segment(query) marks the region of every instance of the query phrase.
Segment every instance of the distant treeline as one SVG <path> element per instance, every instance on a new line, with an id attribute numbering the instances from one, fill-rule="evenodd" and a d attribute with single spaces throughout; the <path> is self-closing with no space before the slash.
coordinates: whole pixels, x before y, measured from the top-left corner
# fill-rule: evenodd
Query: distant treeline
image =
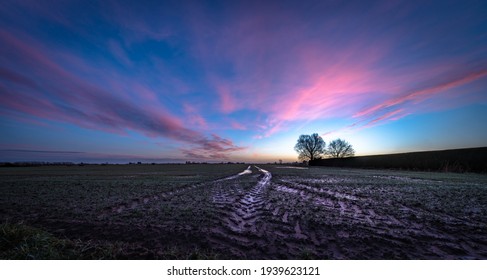
<path id="1" fill-rule="evenodd" d="M 364 156 L 344 158 L 323 159 L 315 160 L 309 162 L 309 166 L 349 167 L 364 168 L 391 169 L 401 169 L 406 170 L 429 171 L 458 172 L 466 172 L 487 173 L 487 147 L 473 148 L 436 151 L 416 152 L 395 154 L 368 156 Z"/>
<path id="2" fill-rule="evenodd" d="M 34 161 L 36 162 L 0 162 L 0 167 L 26 167 L 47 166 L 75 166 L 96 165 L 103 165 L 101 166 L 110 165 L 119 165 L 121 164 L 100 163 L 86 163 L 80 162 L 82 163 L 64 162 L 40 162 Z M 127 164 L 135 164 L 131 162 Z M 137 164 L 141 164 L 140 162 Z"/>
<path id="3" fill-rule="evenodd" d="M 139 162 L 117 163 L 88 163 L 58 162 L 0 162 L 0 167 L 25 167 L 48 166 L 83 166 L 87 165 L 94 166 L 101 165 L 99 166 L 114 165 L 167 165 L 182 164 L 184 163 L 147 163 Z M 184 164 L 196 164 L 194 165 L 203 164 L 246 164 L 243 162 L 194 162 L 188 161 Z"/>
<path id="4" fill-rule="evenodd" d="M 0 162 L 0 167 L 23 167 L 42 166 L 70 166 L 79 165 L 72 162 Z"/>

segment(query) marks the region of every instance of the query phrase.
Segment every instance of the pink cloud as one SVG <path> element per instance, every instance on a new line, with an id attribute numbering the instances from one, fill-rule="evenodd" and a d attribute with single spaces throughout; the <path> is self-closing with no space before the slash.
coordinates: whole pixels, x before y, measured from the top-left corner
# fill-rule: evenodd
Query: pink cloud
<path id="1" fill-rule="evenodd" d="M 39 89 L 39 88 L 36 82 L 21 74 L 12 71 L 8 69 L 0 68 L 0 78 L 3 80 L 9 81 L 15 84 L 25 86 L 34 89 Z"/>
<path id="2" fill-rule="evenodd" d="M 359 130 L 378 125 L 387 121 L 396 121 L 414 113 L 419 110 L 426 110 L 430 111 L 440 107 L 444 109 L 450 108 L 456 104 L 461 103 L 468 102 L 464 97 L 461 102 L 456 99 L 450 99 L 448 104 L 435 102 L 431 104 L 426 108 L 419 106 L 420 104 L 438 97 L 447 98 L 452 98 L 451 90 L 461 86 L 466 85 L 487 76 L 487 70 L 480 70 L 461 75 L 448 75 L 445 71 L 445 67 L 437 67 L 437 69 L 443 69 L 443 71 L 437 71 L 439 74 L 437 79 L 432 81 L 429 86 L 399 94 L 400 96 L 387 99 L 369 108 L 359 111 L 353 115 L 353 118 L 359 120 L 343 128 L 322 134 L 325 135 L 352 130 Z M 460 90 L 456 95 L 463 94 Z M 452 104 L 452 100 L 456 100 L 455 104 Z M 440 78 L 444 81 L 438 82 Z"/>
<path id="3" fill-rule="evenodd" d="M 233 129 L 240 130 L 247 130 L 247 126 L 241 123 L 233 121 L 231 121 L 231 126 Z"/>
<path id="4" fill-rule="evenodd" d="M 267 137 L 285 129 L 290 122 L 349 116 L 357 111 L 368 98 L 367 94 L 377 90 L 376 85 L 381 85 L 380 92 L 386 92 L 392 88 L 392 84 L 384 82 L 381 78 L 382 72 L 370 67 L 386 56 L 390 43 L 382 41 L 371 44 L 369 38 L 358 38 L 339 49 L 331 42 L 324 42 L 315 38 L 311 39 L 302 31 L 308 28 L 291 13 L 281 11 L 269 17 L 262 9 L 250 13 L 247 6 L 240 12 L 234 12 L 224 28 L 215 25 L 206 16 L 196 12 L 192 15 L 195 45 L 193 52 L 202 62 L 209 77 L 208 81 L 217 93 L 220 111 L 226 114 L 233 113 L 243 109 L 256 111 L 266 115 L 265 128 L 258 133 L 262 136 Z M 220 64 L 231 73 L 230 77 L 224 77 L 218 67 Z M 281 29 L 279 23 L 286 20 L 291 28 Z M 331 26 L 316 28 L 333 30 L 333 25 L 339 25 L 331 21 Z M 252 126 L 262 125 L 253 120 Z"/>
<path id="5" fill-rule="evenodd" d="M 225 113 L 230 113 L 236 110 L 237 107 L 236 102 L 233 97 L 231 92 L 229 89 L 226 85 L 218 85 L 217 87 L 217 91 L 220 98 L 220 110 Z"/>
<path id="6" fill-rule="evenodd" d="M 384 114 L 381 116 L 374 119 L 370 121 L 366 124 L 363 126 L 368 127 L 374 126 L 373 125 L 385 120 L 397 120 L 399 115 L 404 112 L 404 109 L 398 109 Z M 394 117 L 394 118 L 391 117 L 395 116 Z"/>
<path id="7" fill-rule="evenodd" d="M 214 89 L 220 111 L 225 114 L 234 113 L 244 109 L 266 117 L 262 119 L 255 117 L 249 127 L 260 127 L 256 138 L 270 136 L 285 130 L 297 122 L 307 122 L 321 119 L 344 118 L 352 119 L 363 118 L 356 127 L 372 122 L 376 124 L 389 120 L 397 120 L 411 112 L 408 102 L 422 102 L 438 93 L 459 85 L 454 83 L 417 91 L 406 97 L 397 97 L 407 92 L 409 87 L 441 81 L 451 69 L 459 66 L 469 69 L 464 56 L 440 61 L 426 57 L 416 61 L 404 53 L 410 50 L 401 45 L 408 42 L 403 33 L 376 34 L 374 30 L 362 25 L 353 31 L 353 36 L 339 33 L 350 31 L 341 17 L 328 16 L 321 18 L 318 25 L 311 25 L 289 9 L 281 9 L 273 4 L 263 5 L 256 9 L 250 4 L 226 10 L 224 27 L 203 12 L 203 7 L 191 9 L 190 25 L 192 32 L 192 54 L 203 64 L 209 85 Z M 371 15 L 392 14 L 399 20 L 411 12 L 411 7 L 405 7 L 399 12 L 396 5 L 385 4 L 372 7 Z M 428 42 L 416 42 L 414 51 L 428 47 Z M 413 36 L 413 28 L 401 27 L 409 36 Z M 368 115 L 367 111 L 385 110 L 377 115 Z M 390 108 L 386 106 L 399 106 L 402 108 Z M 286 27 L 282 29 L 282 22 L 286 22 Z M 375 19 L 366 17 L 376 24 Z M 469 83 L 468 79 L 459 83 Z"/>
<path id="8" fill-rule="evenodd" d="M 309 121 L 320 119 L 347 117 L 354 113 L 361 104 L 368 101 L 370 92 L 383 92 L 390 89 L 391 85 L 380 82 L 380 72 L 370 70 L 369 67 L 372 61 L 378 61 L 380 57 L 375 50 L 368 57 L 367 50 L 361 50 L 362 57 L 355 47 L 337 54 L 335 61 L 327 63 L 328 57 L 321 58 L 317 53 L 308 56 L 304 55 L 301 62 L 304 66 L 299 68 L 304 74 L 303 80 L 306 81 L 303 85 L 290 87 L 281 93 L 278 98 L 266 106 L 270 109 L 268 121 L 271 128 L 264 135 L 269 136 L 280 131 L 286 127 L 285 123 L 297 121 Z M 293 72 L 283 73 L 284 79 L 290 81 L 294 79 Z M 302 52 L 308 54 L 308 48 L 303 47 Z M 295 85 L 300 85 L 297 80 Z M 381 88 L 376 87 L 381 84 Z"/>
<path id="9" fill-rule="evenodd" d="M 402 96 L 393 98 L 364 110 L 358 112 L 353 116 L 356 118 L 365 117 L 379 113 L 382 114 L 382 111 L 388 108 L 398 106 L 404 106 L 406 102 L 411 102 L 418 103 L 435 96 L 443 93 L 448 90 L 462 85 L 467 84 L 473 81 L 481 78 L 487 75 L 487 70 L 483 70 L 469 73 L 460 77 L 455 77 L 445 82 L 433 85 L 422 89 L 414 90 L 402 95 Z M 390 113 L 386 113 L 381 116 L 386 116 Z"/>
<path id="10" fill-rule="evenodd" d="M 199 114 L 199 111 L 195 106 L 185 103 L 184 102 L 183 107 L 185 113 L 185 117 L 188 123 L 191 125 L 199 127 L 201 129 L 207 129 L 208 125 L 205 119 Z"/>
<path id="11" fill-rule="evenodd" d="M 132 85 L 133 92 L 146 101 L 148 101 L 148 103 L 158 103 L 158 98 L 156 93 L 150 89 L 145 86 L 138 83 L 136 83 Z"/>
<path id="12" fill-rule="evenodd" d="M 246 149 L 245 147 L 240 147 L 235 145 L 231 140 L 225 139 L 213 134 L 211 138 L 206 139 L 202 139 L 197 141 L 198 147 L 182 148 L 180 150 L 183 154 L 190 158 L 207 159 L 228 159 L 231 153 L 242 151 Z"/>

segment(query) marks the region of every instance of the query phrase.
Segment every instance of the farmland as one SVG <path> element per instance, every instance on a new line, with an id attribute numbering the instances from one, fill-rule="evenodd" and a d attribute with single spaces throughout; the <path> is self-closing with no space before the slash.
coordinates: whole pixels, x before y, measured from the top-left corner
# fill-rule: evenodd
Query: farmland
<path id="1" fill-rule="evenodd" d="M 471 148 L 430 151 L 378 155 L 337 158 L 327 158 L 314 160 L 309 164 L 315 166 L 372 168 L 422 171 L 457 172 L 466 172 L 487 173 L 487 163 L 484 158 L 487 158 L 487 147 L 481 147 L 477 148 Z"/>
<path id="2" fill-rule="evenodd" d="M 487 259 L 487 176 L 480 174 L 465 174 L 351 169 L 324 167 L 298 167 L 278 165 L 203 164 L 185 165 L 111 165 L 15 167 L 0 169 L 0 212 L 1 258 L 57 258 L 180 259 L 204 258 L 208 259 Z"/>

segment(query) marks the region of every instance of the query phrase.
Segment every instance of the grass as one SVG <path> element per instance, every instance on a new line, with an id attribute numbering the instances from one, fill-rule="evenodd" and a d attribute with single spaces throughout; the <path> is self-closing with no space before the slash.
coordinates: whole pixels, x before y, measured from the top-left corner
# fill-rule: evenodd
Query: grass
<path id="1" fill-rule="evenodd" d="M 247 166 L 241 165 L 216 165 L 109 165 L 107 166 L 52 166 L 0 168 L 0 216 L 2 215 L 2 209 L 7 212 L 5 216 L 22 216 L 22 219 L 31 218 L 56 218 L 60 216 L 71 219 L 97 219 L 98 213 L 107 207 L 134 199 L 158 194 L 164 192 L 176 190 L 184 186 L 211 181 L 220 178 L 232 175 L 242 171 Z"/>
<path id="2" fill-rule="evenodd" d="M 22 223 L 11 223 L 7 222 L 0 225 L 0 259 L 21 260 L 79 260 L 96 259 L 100 260 L 107 259 L 115 259 L 136 258 L 136 254 L 142 251 L 141 248 L 135 248 L 131 245 L 120 242 L 103 242 L 91 240 L 87 241 L 65 239 L 56 237 L 52 234 L 38 228 L 28 226 Z M 176 246 L 167 248 L 158 255 L 158 259 L 185 259 L 189 260 L 206 259 L 217 259 L 221 258 L 219 254 L 209 249 L 203 249 L 196 246 L 185 251 Z"/>
<path id="3" fill-rule="evenodd" d="M 12 224 L 7 222 L 0 225 L 0 259 L 21 259 L 19 260 L 36 259 L 115 259 L 123 253 L 122 247 L 115 243 L 105 244 L 100 244 L 100 242 L 83 242 L 79 240 L 60 239 L 47 232 L 40 229 L 25 225 L 21 223 Z"/>

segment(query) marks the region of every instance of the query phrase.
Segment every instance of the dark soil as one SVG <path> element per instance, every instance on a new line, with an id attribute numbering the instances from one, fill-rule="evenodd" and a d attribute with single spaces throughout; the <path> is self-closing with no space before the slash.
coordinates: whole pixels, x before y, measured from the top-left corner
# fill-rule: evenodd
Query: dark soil
<path id="1" fill-rule="evenodd" d="M 334 175 L 309 173 L 305 176 L 282 169 L 273 169 L 273 173 L 256 167 L 248 170 L 254 171 L 205 183 L 187 185 L 176 190 L 170 190 L 128 199 L 87 213 L 85 217 L 74 216 L 71 212 L 51 212 L 39 206 L 23 209 L 22 201 L 9 204 L 9 209 L 0 209 L 0 221 L 21 222 L 40 228 L 61 238 L 119 243 L 125 249 L 116 257 L 122 259 L 176 259 L 199 258 L 234 259 L 487 259 L 486 186 L 481 182 L 445 182 L 439 179 L 411 178 L 403 175 L 339 174 Z"/>

